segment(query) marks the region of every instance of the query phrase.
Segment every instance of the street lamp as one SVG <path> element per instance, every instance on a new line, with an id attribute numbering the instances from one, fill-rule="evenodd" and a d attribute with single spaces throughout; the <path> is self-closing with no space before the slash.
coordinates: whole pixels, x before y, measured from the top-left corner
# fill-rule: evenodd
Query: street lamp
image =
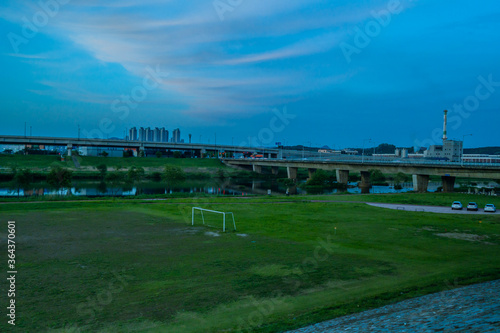
<path id="1" fill-rule="evenodd" d="M 362 163 L 364 163 L 364 157 L 365 143 L 366 141 L 371 142 L 371 139 L 364 139 L 363 142 L 362 158 Z"/>
<path id="2" fill-rule="evenodd" d="M 464 154 L 464 141 L 466 136 L 472 136 L 472 134 L 465 134 L 467 135 L 463 135 L 462 146 L 461 162 L 461 166 L 463 167 L 464 163 L 464 158 L 463 160 Z"/>
<path id="3" fill-rule="evenodd" d="M 219 156 L 217 149 L 216 134 L 217 133 L 214 133 L 215 137 L 214 145 L 215 149 L 215 153 L 217 154 L 217 158 L 218 160 Z"/>

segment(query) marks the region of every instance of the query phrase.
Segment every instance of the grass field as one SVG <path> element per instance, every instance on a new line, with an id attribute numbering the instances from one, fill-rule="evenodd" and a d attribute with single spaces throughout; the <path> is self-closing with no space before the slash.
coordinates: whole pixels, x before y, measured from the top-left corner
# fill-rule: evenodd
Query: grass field
<path id="1" fill-rule="evenodd" d="M 161 169 L 166 165 L 178 166 L 185 169 L 193 169 L 197 168 L 202 170 L 207 169 L 211 169 L 228 168 L 217 159 L 187 159 L 165 158 L 133 158 L 111 157 L 87 157 L 75 156 L 82 169 L 93 169 L 99 165 L 104 164 L 111 168 L 115 168 L 119 167 L 123 169 L 129 168 L 133 166 L 137 167 Z M 34 170 L 45 170 L 54 165 L 57 165 L 77 170 L 72 158 L 68 158 L 62 163 L 59 156 L 26 155 L 10 155 L 0 154 L 0 167 L 7 168 L 17 167 L 19 169 L 26 168 Z"/>
<path id="2" fill-rule="evenodd" d="M 194 200 L 182 199 L 186 203 L 142 203 L 137 201 L 71 202 L 53 202 L 24 204 L 1 204 L 0 221 L 16 220 L 17 250 L 17 331 L 42 332 L 75 332 L 80 331 L 122 332 L 277 332 L 427 293 L 485 280 L 500 278 L 500 259 L 497 254 L 500 243 L 500 220 L 498 216 L 446 215 L 386 210 L 357 203 L 263 202 L 264 198 L 243 200 L 215 198 Z M 192 206 L 235 212 L 238 232 L 218 233 L 216 229 L 190 225 L 190 210 Z M 2 248 L 5 248 L 6 230 L 0 230 Z M 475 235 L 475 241 L 465 240 L 459 235 Z M 0 324 L 0 331 L 9 331 L 4 319 Z M 1 280 L 2 291 L 7 283 Z M 212 217 L 211 224 L 220 223 Z"/>

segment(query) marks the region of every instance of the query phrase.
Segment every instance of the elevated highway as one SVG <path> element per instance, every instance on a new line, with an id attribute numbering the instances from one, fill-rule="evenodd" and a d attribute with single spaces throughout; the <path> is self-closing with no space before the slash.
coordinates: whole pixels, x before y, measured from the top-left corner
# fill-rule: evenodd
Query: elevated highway
<path id="1" fill-rule="evenodd" d="M 471 164 L 451 163 L 431 161 L 378 161 L 374 160 L 364 161 L 359 158 L 346 160 L 339 159 L 335 160 L 293 160 L 271 159 L 224 159 L 224 162 L 229 165 L 253 170 L 254 172 L 262 173 L 262 168 L 270 168 L 273 174 L 277 174 L 279 167 L 287 168 L 288 178 L 293 179 L 297 179 L 297 170 L 300 168 L 309 170 L 309 175 L 312 176 L 316 170 L 320 169 L 330 171 L 336 171 L 338 183 L 347 184 L 349 173 L 354 172 L 361 174 L 361 182 L 360 186 L 363 192 L 367 192 L 371 186 L 370 181 L 370 170 L 376 169 L 386 174 L 396 174 L 400 172 L 407 174 L 413 175 L 414 190 L 426 193 L 430 176 L 441 176 L 443 183 L 443 190 L 446 192 L 453 192 L 456 177 L 465 178 L 494 179 L 500 179 L 500 164 Z"/>
<path id="2" fill-rule="evenodd" d="M 214 145 L 190 143 L 176 143 L 140 141 L 130 141 L 115 139 L 97 139 L 75 138 L 42 137 L 20 136 L 0 136 L 0 145 L 34 145 L 57 146 L 67 146 L 68 156 L 71 156 L 71 151 L 76 147 L 83 147 L 118 148 L 143 150 L 150 149 L 163 149 L 180 150 L 204 152 L 209 151 L 221 151 L 237 153 L 252 152 L 262 154 L 267 157 L 278 157 L 279 149 L 265 148 L 247 147 L 224 145 Z"/>

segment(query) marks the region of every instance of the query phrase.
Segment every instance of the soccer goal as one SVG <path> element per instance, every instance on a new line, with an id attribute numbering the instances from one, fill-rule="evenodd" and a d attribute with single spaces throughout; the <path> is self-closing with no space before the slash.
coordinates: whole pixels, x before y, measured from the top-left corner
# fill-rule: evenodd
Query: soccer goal
<path id="1" fill-rule="evenodd" d="M 226 215 L 231 215 L 233 223 L 234 229 L 235 231 L 236 229 L 234 214 L 231 212 L 224 212 L 205 209 L 197 207 L 193 207 L 192 210 L 192 225 L 194 225 L 195 221 L 195 211 L 200 211 L 203 224 L 212 227 L 216 227 L 216 228 L 220 227 L 218 226 L 209 225 L 209 224 L 205 222 L 205 219 L 204 212 L 210 213 L 221 214 L 222 216 L 222 222 L 223 232 L 225 232 L 226 228 Z"/>

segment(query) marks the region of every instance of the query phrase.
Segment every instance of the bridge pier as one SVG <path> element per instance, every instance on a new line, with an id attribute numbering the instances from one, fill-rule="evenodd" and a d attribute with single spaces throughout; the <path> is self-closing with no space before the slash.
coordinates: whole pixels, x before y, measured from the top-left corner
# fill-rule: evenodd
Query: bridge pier
<path id="1" fill-rule="evenodd" d="M 336 173 L 337 182 L 343 184 L 348 184 L 349 170 L 342 170 L 338 169 L 337 168 Z"/>
<path id="2" fill-rule="evenodd" d="M 443 192 L 445 192 L 449 193 L 454 192 L 454 188 L 456 177 L 448 176 L 442 176 Z"/>
<path id="3" fill-rule="evenodd" d="M 414 191 L 418 192 L 423 193 L 427 192 L 429 180 L 429 175 L 413 175 L 413 185 Z"/>
<path id="4" fill-rule="evenodd" d="M 309 179 L 311 179 L 317 170 L 318 169 L 310 168 L 308 170 Z"/>
<path id="5" fill-rule="evenodd" d="M 274 175 L 278 175 L 279 171 L 279 167 L 271 167 L 271 173 Z"/>
<path id="6" fill-rule="evenodd" d="M 262 166 L 256 165 L 254 163 L 253 168 L 253 172 L 255 172 L 259 174 L 262 174 Z"/>
<path id="7" fill-rule="evenodd" d="M 358 186 L 360 187 L 361 191 L 362 194 L 366 194 L 370 193 L 370 189 L 372 186 L 370 182 L 370 172 L 368 171 L 361 171 L 361 181 Z"/>
<path id="8" fill-rule="evenodd" d="M 72 144 L 68 144 L 67 147 L 67 153 L 68 157 L 71 157 L 72 155 L 72 150 L 73 146 Z"/>
<path id="9" fill-rule="evenodd" d="M 298 168 L 294 167 L 287 167 L 287 171 L 288 177 L 289 179 L 293 179 L 296 180 L 297 178 L 297 174 Z"/>

